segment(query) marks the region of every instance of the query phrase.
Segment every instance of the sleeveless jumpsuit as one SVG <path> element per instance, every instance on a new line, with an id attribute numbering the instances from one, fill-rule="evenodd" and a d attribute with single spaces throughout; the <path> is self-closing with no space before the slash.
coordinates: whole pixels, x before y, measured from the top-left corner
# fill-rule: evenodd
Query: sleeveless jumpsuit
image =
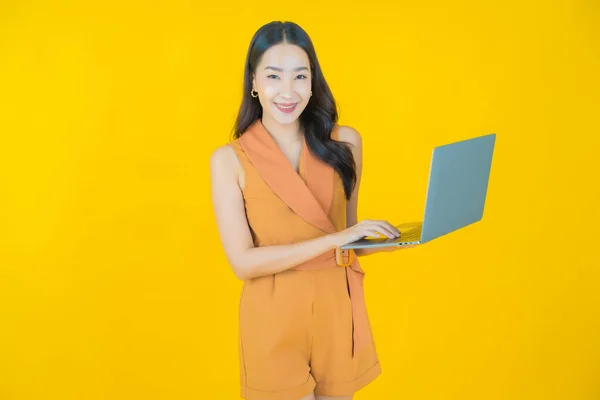
<path id="1" fill-rule="evenodd" d="M 351 266 L 338 266 L 333 250 L 283 272 L 244 281 L 239 310 L 239 346 L 241 397 L 250 400 L 298 400 L 314 391 L 316 395 L 331 396 L 350 395 L 374 380 L 381 371 L 364 303 L 362 281 L 364 275 L 355 256 Z M 244 170 L 245 182 L 243 193 L 247 218 L 255 246 L 287 245 L 346 229 L 346 200 L 340 176 L 328 165 L 314 157 L 304 142 L 298 174 L 258 118 L 238 139 L 228 143 L 235 151 Z M 332 139 L 337 140 L 337 124 L 332 133 Z"/>

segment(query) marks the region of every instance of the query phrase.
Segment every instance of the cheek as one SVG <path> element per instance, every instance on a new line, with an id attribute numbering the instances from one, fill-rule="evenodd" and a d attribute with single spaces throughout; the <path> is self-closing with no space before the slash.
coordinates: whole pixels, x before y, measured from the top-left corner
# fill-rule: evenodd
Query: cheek
<path id="1" fill-rule="evenodd" d="M 277 81 L 276 83 L 274 80 L 264 79 L 260 81 L 260 88 L 261 94 L 264 99 L 271 99 L 273 98 L 277 95 L 278 89 Z"/>
<path id="2" fill-rule="evenodd" d="M 262 89 L 263 95 L 266 99 L 273 99 L 277 94 L 279 90 L 277 85 L 272 83 L 268 83 L 264 85 Z"/>
<path id="3" fill-rule="evenodd" d="M 302 96 L 303 97 L 307 97 L 310 95 L 311 87 L 312 86 L 310 80 L 306 79 L 307 80 L 302 80 L 297 83 L 296 88 L 296 92 Z"/>

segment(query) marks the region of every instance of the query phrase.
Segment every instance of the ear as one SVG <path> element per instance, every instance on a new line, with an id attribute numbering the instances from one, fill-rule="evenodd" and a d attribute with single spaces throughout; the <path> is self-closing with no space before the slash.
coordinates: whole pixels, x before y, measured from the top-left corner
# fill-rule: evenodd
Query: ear
<path id="1" fill-rule="evenodd" d="M 255 89 L 256 87 L 256 82 L 254 81 L 256 81 L 254 76 L 253 75 L 252 81 L 252 85 L 251 89 Z"/>

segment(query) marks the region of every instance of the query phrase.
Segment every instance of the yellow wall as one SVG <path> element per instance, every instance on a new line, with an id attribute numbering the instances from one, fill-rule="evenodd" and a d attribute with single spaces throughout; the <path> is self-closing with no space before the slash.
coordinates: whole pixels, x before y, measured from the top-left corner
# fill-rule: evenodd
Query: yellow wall
<path id="1" fill-rule="evenodd" d="M 593 1 L 525 2 L 521 1 L 399 2 L 220 2 L 218 6 L 197 1 L 131 2 L 3 1 L 0 5 L 0 394 L 1 400 L 238 399 L 237 308 L 241 283 L 231 274 L 219 243 L 210 204 L 208 158 L 213 149 L 227 141 L 239 103 L 245 53 L 253 32 L 271 20 L 294 20 L 311 34 L 326 77 L 342 110 L 340 122 L 357 128 L 364 136 L 365 164 L 359 218 L 384 218 L 397 223 L 421 218 L 430 153 L 433 146 L 490 132 L 498 134 L 484 221 L 417 249 L 363 257 L 368 305 L 384 373 L 355 399 L 525 399 L 600 399 L 600 310 L 597 209 L 600 66 L 600 7 Z"/>

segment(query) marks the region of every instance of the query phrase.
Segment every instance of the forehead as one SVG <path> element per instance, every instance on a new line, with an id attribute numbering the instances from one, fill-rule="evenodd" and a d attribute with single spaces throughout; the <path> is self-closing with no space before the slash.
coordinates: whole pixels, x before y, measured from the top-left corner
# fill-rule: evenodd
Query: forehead
<path id="1" fill-rule="evenodd" d="M 309 67 L 309 60 L 307 55 L 302 48 L 295 45 L 287 44 L 278 44 L 269 48 L 263 55 L 258 67 L 259 70 L 263 70 L 267 66 L 274 66 L 286 69 L 292 69 L 296 67 L 304 66 Z"/>

